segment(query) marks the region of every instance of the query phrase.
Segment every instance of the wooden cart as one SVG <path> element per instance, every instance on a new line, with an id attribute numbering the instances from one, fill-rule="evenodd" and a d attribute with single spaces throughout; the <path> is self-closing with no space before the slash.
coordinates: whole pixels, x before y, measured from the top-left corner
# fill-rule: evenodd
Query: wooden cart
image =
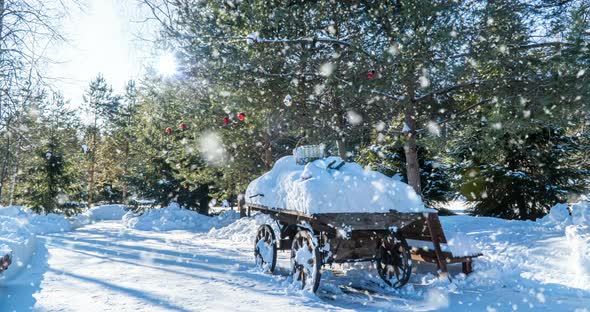
<path id="1" fill-rule="evenodd" d="M 472 258 L 480 255 L 459 257 L 442 250 L 441 245 L 447 242 L 437 213 L 401 213 L 394 211 L 386 213 L 328 213 L 309 215 L 297 211 L 280 209 L 251 204 L 246 204 L 247 209 L 270 215 L 278 224 L 280 231 L 278 237 L 269 224 L 260 225 L 256 237 L 254 251 L 257 268 L 273 273 L 277 259 L 277 250 L 291 250 L 291 272 L 295 281 L 299 282 L 302 288 L 316 291 L 319 285 L 321 268 L 324 264 L 369 261 L 375 262 L 378 273 L 385 282 L 392 287 L 399 288 L 408 282 L 412 268 L 412 260 L 436 263 L 440 274 L 447 275 L 447 264 L 462 263 L 462 271 L 468 275 L 472 270 Z M 411 247 L 406 239 L 432 242 L 432 248 L 417 246 Z"/>

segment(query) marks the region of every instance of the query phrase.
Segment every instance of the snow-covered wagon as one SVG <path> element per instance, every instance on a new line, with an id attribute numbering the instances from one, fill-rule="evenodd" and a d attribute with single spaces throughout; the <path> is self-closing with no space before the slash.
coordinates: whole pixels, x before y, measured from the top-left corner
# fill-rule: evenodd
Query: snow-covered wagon
<path id="1" fill-rule="evenodd" d="M 300 283 L 302 288 L 316 291 L 319 285 L 321 268 L 324 264 L 369 261 L 373 261 L 380 276 L 388 285 L 398 288 L 407 283 L 412 271 L 412 260 L 435 263 L 441 274 L 447 274 L 447 264 L 462 263 L 463 272 L 468 275 L 472 270 L 472 259 L 480 255 L 467 239 L 453 239 L 455 244 L 448 244 L 436 211 L 425 208 L 419 196 L 406 184 L 392 179 L 378 172 L 366 170 L 356 163 L 346 162 L 337 157 L 314 157 L 310 159 L 296 155 L 284 157 L 277 161 L 272 170 L 251 182 L 245 194 L 245 205 L 247 209 L 269 215 L 277 224 L 262 224 L 256 234 L 254 252 L 257 267 L 264 271 L 273 272 L 277 261 L 277 250 L 291 250 L 291 271 L 294 281 Z"/>

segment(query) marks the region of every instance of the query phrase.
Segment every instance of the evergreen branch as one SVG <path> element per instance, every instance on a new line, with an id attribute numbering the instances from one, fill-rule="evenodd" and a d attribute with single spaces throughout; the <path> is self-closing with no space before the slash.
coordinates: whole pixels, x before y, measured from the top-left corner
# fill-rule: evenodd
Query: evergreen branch
<path id="1" fill-rule="evenodd" d="M 558 41 L 553 41 L 551 42 L 544 42 L 531 44 L 525 45 L 518 45 L 517 47 L 520 49 L 532 49 L 536 48 L 553 47 L 562 47 L 567 46 L 572 47 L 577 45 L 575 44 L 566 42 Z"/>
<path id="2" fill-rule="evenodd" d="M 446 94 L 453 91 L 462 89 L 474 86 L 480 84 L 477 82 L 471 82 L 469 83 L 459 84 L 451 86 L 441 89 L 430 92 L 426 94 L 415 99 L 414 102 L 420 102 L 436 95 L 439 95 Z"/>
<path id="3" fill-rule="evenodd" d="M 227 37 L 223 38 L 217 38 L 220 39 L 238 40 L 250 42 L 256 44 L 276 44 L 274 43 L 292 44 L 309 43 L 307 44 L 323 43 L 337 45 L 347 47 L 362 53 L 372 58 L 372 55 L 361 48 L 347 41 L 334 38 L 326 37 L 306 37 L 296 38 L 288 39 L 290 38 L 276 39 L 267 39 L 255 37 Z"/>
<path id="4" fill-rule="evenodd" d="M 247 37 L 246 40 L 250 40 L 255 43 L 259 43 L 263 44 L 268 43 L 311 43 L 313 44 L 317 42 L 328 43 L 340 45 L 348 47 L 352 46 L 350 42 L 333 38 L 323 37 L 304 38 L 286 39 L 266 39 Z"/>
<path id="5" fill-rule="evenodd" d="M 485 99 L 483 100 L 482 100 L 469 106 L 463 110 L 460 111 L 453 116 L 446 119 L 438 123 L 439 124 L 443 124 L 448 122 L 454 119 L 467 113 L 473 109 L 478 107 L 491 101 L 490 99 Z"/>
<path id="6" fill-rule="evenodd" d="M 491 101 L 490 99 L 485 99 L 473 104 L 462 110 L 456 113 L 451 115 L 451 117 L 449 117 L 439 122 L 437 122 L 437 125 L 440 125 L 445 124 L 456 119 L 456 118 L 461 116 L 471 111 L 471 110 Z M 416 132 L 420 132 L 426 130 L 423 128 L 419 129 L 417 129 Z"/>
<path id="7" fill-rule="evenodd" d="M 384 92 L 373 89 L 372 91 L 371 89 L 371 93 L 381 95 L 387 97 L 387 98 L 395 100 L 400 102 L 404 100 L 405 98 L 404 96 L 400 96 L 394 95 Z"/>

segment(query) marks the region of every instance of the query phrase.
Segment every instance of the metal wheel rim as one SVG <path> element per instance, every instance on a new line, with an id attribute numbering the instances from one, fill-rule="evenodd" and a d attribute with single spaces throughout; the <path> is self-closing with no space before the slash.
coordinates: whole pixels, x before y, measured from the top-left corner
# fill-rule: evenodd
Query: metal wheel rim
<path id="1" fill-rule="evenodd" d="M 381 240 L 378 246 L 378 257 L 376 263 L 378 272 L 382 279 L 389 285 L 395 288 L 400 288 L 408 282 L 411 272 L 411 255 L 406 240 L 396 235 L 389 235 L 382 240 Z"/>
<path id="2" fill-rule="evenodd" d="M 297 281 L 301 283 L 301 289 L 309 289 L 314 292 L 316 291 L 319 285 L 320 274 L 319 269 L 318 256 L 319 254 L 317 248 L 314 244 L 309 232 L 305 231 L 300 231 L 296 235 L 293 241 L 291 251 L 291 262 L 293 282 Z M 307 249 L 311 256 L 308 260 L 307 266 L 302 263 L 297 263 L 296 256 L 297 251 L 303 248 Z"/>
<path id="3" fill-rule="evenodd" d="M 270 226 L 266 225 L 262 225 L 259 229 L 256 236 L 254 247 L 255 261 L 256 267 L 260 270 L 264 272 L 273 272 L 276 264 L 276 252 L 275 237 L 274 232 Z M 269 262 L 265 261 L 259 250 L 258 244 L 263 241 L 267 248 L 271 248 L 272 250 L 269 256 L 273 258 Z"/>

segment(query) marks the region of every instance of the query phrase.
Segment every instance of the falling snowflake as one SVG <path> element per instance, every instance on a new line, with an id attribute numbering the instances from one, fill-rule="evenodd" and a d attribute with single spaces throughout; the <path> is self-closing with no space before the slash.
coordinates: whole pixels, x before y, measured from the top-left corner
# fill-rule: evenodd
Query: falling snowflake
<path id="1" fill-rule="evenodd" d="M 421 76 L 418 81 L 421 87 L 424 88 L 428 88 L 426 87 L 430 86 L 430 81 L 427 77 L 423 76 Z"/>
<path id="2" fill-rule="evenodd" d="M 349 122 L 353 125 L 357 125 L 363 122 L 363 117 L 359 114 L 354 111 L 351 110 L 347 112 L 347 118 Z"/>
<path id="3" fill-rule="evenodd" d="M 328 77 L 332 75 L 334 69 L 334 65 L 330 62 L 329 62 L 321 65 L 319 71 L 320 75 L 324 77 Z"/>
<path id="4" fill-rule="evenodd" d="M 432 134 L 436 136 L 440 136 L 441 135 L 441 131 L 440 127 L 437 123 L 433 121 L 429 121 L 427 124 L 427 130 Z"/>
<path id="5" fill-rule="evenodd" d="M 201 135 L 198 141 L 199 141 L 199 149 L 203 156 L 203 159 L 209 163 L 214 164 L 220 164 L 225 158 L 225 148 L 224 148 L 221 136 L 215 132 L 206 132 Z"/>
<path id="6" fill-rule="evenodd" d="M 283 101 L 285 106 L 290 107 L 292 104 L 292 97 L 290 95 L 286 95 L 284 99 L 284 101 Z"/>
<path id="7" fill-rule="evenodd" d="M 380 132 L 384 130 L 386 126 L 385 122 L 381 121 L 380 121 L 375 124 L 375 129 Z"/>

